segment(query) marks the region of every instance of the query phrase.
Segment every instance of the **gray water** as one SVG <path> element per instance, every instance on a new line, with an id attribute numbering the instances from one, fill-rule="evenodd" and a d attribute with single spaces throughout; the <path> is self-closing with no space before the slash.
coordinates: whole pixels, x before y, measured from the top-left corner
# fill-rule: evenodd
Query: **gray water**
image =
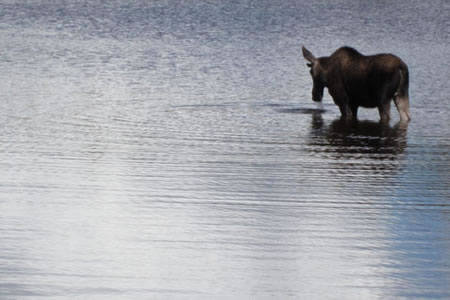
<path id="1" fill-rule="evenodd" d="M 0 298 L 161 299 L 354 299 L 449 298 L 450 274 L 450 129 L 449 120 L 450 71 L 449 1 L 220 1 L 216 0 L 158 1 L 123 0 L 37 1 L 0 0 Z M 339 111 L 327 94 L 322 111 L 311 102 L 311 78 L 301 54 L 302 44 L 319 56 L 328 55 L 342 45 L 352 46 L 365 54 L 392 52 L 409 64 L 412 121 L 407 127 L 399 124 L 396 110 L 388 127 L 379 124 L 377 110 L 361 109 L 358 123 L 349 125 L 339 121 Z"/>

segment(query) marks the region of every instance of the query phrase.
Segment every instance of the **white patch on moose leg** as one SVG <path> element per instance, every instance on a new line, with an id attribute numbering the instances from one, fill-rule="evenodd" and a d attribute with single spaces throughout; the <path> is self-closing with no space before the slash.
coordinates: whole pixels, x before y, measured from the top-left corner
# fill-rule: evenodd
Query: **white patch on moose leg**
<path id="1" fill-rule="evenodd" d="M 396 105 L 398 111 L 400 115 L 400 120 L 403 122 L 407 121 L 406 122 L 411 120 L 410 113 L 409 101 L 408 97 L 398 97 L 400 96 L 396 97 L 394 101 Z"/>

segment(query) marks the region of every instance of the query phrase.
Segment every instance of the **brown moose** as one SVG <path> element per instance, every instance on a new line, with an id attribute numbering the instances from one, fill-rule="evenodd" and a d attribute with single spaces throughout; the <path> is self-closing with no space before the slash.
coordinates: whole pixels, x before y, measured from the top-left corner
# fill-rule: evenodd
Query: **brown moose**
<path id="1" fill-rule="evenodd" d="M 312 99 L 317 102 L 322 101 L 324 87 L 328 88 L 329 93 L 340 110 L 343 119 L 356 119 L 358 107 L 378 108 L 381 122 L 388 122 L 390 118 L 390 112 L 391 100 L 393 99 L 400 115 L 401 123 L 410 121 L 409 97 L 408 93 L 409 81 L 409 74 L 407 65 L 399 58 L 391 54 L 380 54 L 368 56 L 364 56 L 354 49 L 349 47 L 341 47 L 330 56 L 317 58 L 306 48 L 302 46 L 303 56 L 307 61 L 313 81 Z"/>

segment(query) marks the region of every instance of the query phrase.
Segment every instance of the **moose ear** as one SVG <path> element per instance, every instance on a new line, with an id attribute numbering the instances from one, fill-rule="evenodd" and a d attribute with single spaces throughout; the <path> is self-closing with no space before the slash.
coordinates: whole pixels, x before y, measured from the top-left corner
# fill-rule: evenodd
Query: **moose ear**
<path id="1" fill-rule="evenodd" d="M 302 46 L 302 50 L 304 58 L 312 64 L 314 64 L 317 60 L 316 58 L 309 50 Z"/>

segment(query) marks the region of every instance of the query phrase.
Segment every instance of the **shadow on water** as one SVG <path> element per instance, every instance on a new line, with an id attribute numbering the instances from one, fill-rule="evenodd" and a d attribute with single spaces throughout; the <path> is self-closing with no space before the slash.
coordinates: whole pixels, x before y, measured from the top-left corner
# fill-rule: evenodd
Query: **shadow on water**
<path id="1" fill-rule="evenodd" d="M 284 113 L 303 114 L 308 114 L 319 115 L 323 113 L 325 113 L 326 110 L 325 109 L 315 108 L 285 108 L 281 109 L 278 109 L 278 111 Z"/>

